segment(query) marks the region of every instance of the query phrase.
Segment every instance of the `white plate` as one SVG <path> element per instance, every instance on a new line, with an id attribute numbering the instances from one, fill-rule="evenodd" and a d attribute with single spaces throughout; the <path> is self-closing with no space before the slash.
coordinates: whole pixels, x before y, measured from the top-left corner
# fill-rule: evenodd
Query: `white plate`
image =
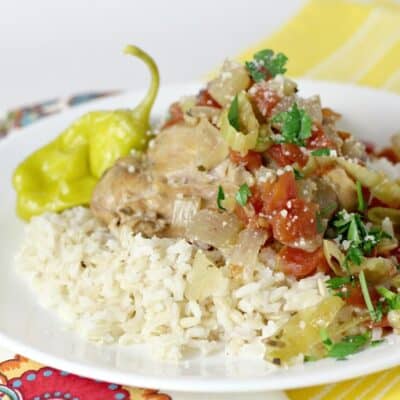
<path id="1" fill-rule="evenodd" d="M 12 172 L 17 164 L 28 154 L 51 139 L 82 113 L 94 109 L 128 107 L 136 104 L 141 93 L 130 93 L 125 95 L 93 102 L 46 119 L 18 132 L 0 142 L 0 185 L 1 191 L 0 228 L 0 344 L 43 363 L 89 377 L 128 385 L 159 388 L 165 390 L 197 392 L 242 392 L 285 389 L 326 383 L 351 378 L 400 364 L 400 347 L 394 340 L 351 357 L 348 361 L 336 361 L 329 359 L 303 366 L 269 372 L 261 361 L 245 360 L 231 360 L 221 356 L 193 359 L 177 365 L 155 361 L 148 355 L 151 350 L 140 346 L 133 348 L 97 346 L 83 341 L 74 333 L 64 329 L 62 324 L 49 312 L 37 305 L 35 297 L 28 287 L 16 277 L 13 264 L 13 257 L 20 243 L 23 224 L 14 214 L 15 196 L 10 183 Z M 381 145 L 400 128 L 400 97 L 386 92 L 352 86 L 319 82 L 301 81 L 299 94 L 306 95 L 320 93 L 324 106 L 330 106 L 344 115 L 341 126 L 368 140 L 374 141 Z M 163 88 L 160 94 L 154 115 L 163 115 L 169 103 L 180 96 L 196 92 L 198 84 Z"/>

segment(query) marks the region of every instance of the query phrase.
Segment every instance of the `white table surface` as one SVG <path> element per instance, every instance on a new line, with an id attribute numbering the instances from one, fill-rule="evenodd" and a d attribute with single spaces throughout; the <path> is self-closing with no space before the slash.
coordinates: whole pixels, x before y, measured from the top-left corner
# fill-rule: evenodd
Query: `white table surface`
<path id="1" fill-rule="evenodd" d="M 297 11 L 304 0 L 204 0 L 200 1 L 184 0 L 0 0 L 0 111 L 11 107 L 57 96 L 62 96 L 84 91 L 118 89 L 135 89 L 145 87 L 147 82 L 147 71 L 139 62 L 121 54 L 122 49 L 127 42 L 139 45 L 152 54 L 159 64 L 163 83 L 181 82 L 199 79 L 222 62 L 225 57 L 233 56 L 270 33 Z"/>

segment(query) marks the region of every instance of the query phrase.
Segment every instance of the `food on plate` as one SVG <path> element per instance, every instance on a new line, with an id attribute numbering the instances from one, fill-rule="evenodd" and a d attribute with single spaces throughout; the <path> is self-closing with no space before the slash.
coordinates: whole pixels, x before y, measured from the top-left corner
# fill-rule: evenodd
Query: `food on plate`
<path id="1" fill-rule="evenodd" d="M 35 152 L 19 165 L 14 174 L 13 184 L 17 194 L 17 213 L 21 218 L 28 219 L 35 215 L 39 215 L 46 211 L 60 211 L 78 205 L 88 205 L 90 200 L 93 189 L 105 170 L 109 168 L 120 158 L 129 154 L 132 149 L 144 150 L 150 138 L 149 131 L 150 127 L 149 116 L 158 91 L 159 81 L 158 69 L 151 57 L 135 46 L 126 46 L 125 53 L 138 57 L 147 65 L 151 73 L 151 84 L 147 94 L 138 106 L 133 109 L 121 109 L 110 111 L 100 111 L 90 112 L 82 116 L 64 131 L 53 141 Z"/>
<path id="2" fill-rule="evenodd" d="M 50 211 L 32 218 L 26 228 L 26 237 L 18 257 L 19 268 L 29 279 L 42 303 L 52 308 L 77 331 L 94 342 L 127 344 L 152 343 L 155 356 L 172 360 L 184 359 L 195 351 L 205 354 L 222 351 L 229 355 L 264 359 L 273 366 L 288 365 L 329 357 L 343 359 L 365 348 L 381 344 L 387 334 L 400 331 L 399 227 L 400 223 L 400 135 L 392 136 L 392 147 L 381 150 L 370 144 L 365 144 L 336 126 L 341 114 L 322 106 L 319 96 L 304 98 L 299 95 L 296 83 L 285 76 L 287 57 L 268 49 L 259 52 L 244 65 L 231 61 L 225 62 L 219 75 L 195 95 L 182 98 L 170 106 L 168 117 L 153 130 L 147 147 L 137 141 L 137 130 L 128 129 L 133 137 L 104 161 L 117 137 L 105 129 L 100 129 L 92 138 L 96 154 L 102 161 L 96 164 L 87 184 L 78 176 L 62 169 L 62 179 L 83 190 L 84 197 L 77 188 L 75 202 L 40 203 L 40 207 L 19 213 L 23 217 Z M 29 169 L 31 157 L 20 165 L 35 183 L 27 186 L 29 193 L 36 191 L 47 164 L 57 169 L 57 154 L 51 151 L 35 162 L 35 169 Z M 144 103 L 142 117 L 146 121 L 157 90 L 158 78 L 153 65 L 153 86 Z M 68 159 L 72 169 L 82 161 L 74 152 Z M 145 126 L 140 131 L 142 140 L 147 139 Z M 89 132 L 98 127 L 91 118 Z M 85 146 L 83 159 L 88 163 L 88 150 Z M 19 166 L 14 179 L 22 174 Z"/>

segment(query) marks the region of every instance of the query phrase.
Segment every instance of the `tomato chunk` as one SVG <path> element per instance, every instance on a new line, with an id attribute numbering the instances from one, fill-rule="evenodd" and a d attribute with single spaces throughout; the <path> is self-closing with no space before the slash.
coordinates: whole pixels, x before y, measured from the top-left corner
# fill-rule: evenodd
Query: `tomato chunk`
<path id="1" fill-rule="evenodd" d="M 184 114 L 178 102 L 174 102 L 169 108 L 169 114 L 170 114 L 169 118 L 164 124 L 162 128 L 162 129 L 166 128 L 183 121 L 184 119 Z"/>
<path id="2" fill-rule="evenodd" d="M 207 90 L 201 90 L 197 96 L 197 103 L 195 103 L 199 106 L 205 106 L 218 108 L 222 108 L 220 104 L 213 98 Z"/>
<path id="3" fill-rule="evenodd" d="M 238 152 L 230 150 L 230 160 L 236 164 L 241 164 L 247 169 L 251 171 L 254 171 L 258 169 L 262 164 L 262 156 L 260 153 L 253 151 L 250 150 L 245 156 L 240 156 L 242 155 Z"/>
<path id="4" fill-rule="evenodd" d="M 364 297 L 362 293 L 361 287 L 358 285 L 355 286 L 351 285 L 346 285 L 346 290 L 343 297 L 347 303 L 356 307 L 362 308 L 366 308 Z M 372 287 L 368 287 L 372 303 L 376 303 L 379 299 L 380 296 L 376 289 Z"/>
<path id="5" fill-rule="evenodd" d="M 266 152 L 269 157 L 274 160 L 279 167 L 282 167 L 287 165 L 291 165 L 296 162 L 302 167 L 307 163 L 308 157 L 306 154 L 304 154 L 298 146 L 290 143 L 283 144 L 276 144 L 271 146 Z"/>
<path id="6" fill-rule="evenodd" d="M 276 92 L 265 86 L 265 83 L 260 83 L 255 85 L 249 90 L 250 97 L 260 114 L 264 117 L 270 116 L 272 111 L 279 102 L 280 102 L 281 98 Z"/>
<path id="7" fill-rule="evenodd" d="M 366 153 L 370 155 L 375 153 L 375 144 L 371 142 L 367 141 L 362 141 L 365 147 Z"/>
<path id="8" fill-rule="evenodd" d="M 390 322 L 389 321 L 387 315 L 384 315 L 381 320 L 376 322 L 375 321 L 371 321 L 370 324 L 371 328 L 391 328 Z"/>
<path id="9" fill-rule="evenodd" d="M 395 164 L 399 162 L 400 160 L 396 153 L 390 148 L 385 148 L 377 154 L 379 158 L 380 157 L 386 158 L 386 159 Z"/>
<path id="10" fill-rule="evenodd" d="M 293 172 L 286 172 L 278 178 L 276 182 L 272 183 L 266 182 L 260 190 L 264 205 L 263 209 L 264 213 L 268 215 L 272 215 L 273 213 L 281 210 L 285 207 L 288 200 L 293 199 L 297 197 L 297 191 L 295 179 Z"/>
<path id="11" fill-rule="evenodd" d="M 316 214 L 318 210 L 318 206 L 316 204 L 299 199 L 292 199 L 286 203 L 286 207 L 272 216 L 272 226 L 274 238 L 286 245 L 298 247 L 297 246 L 301 245 L 301 241 L 311 240 L 317 237 L 318 234 L 317 229 Z"/>
<path id="12" fill-rule="evenodd" d="M 326 261 L 322 248 L 320 248 L 313 252 L 306 252 L 306 251 L 285 246 L 280 251 L 278 255 L 279 265 L 284 273 L 295 277 L 296 278 L 303 278 L 311 275 L 317 271 L 327 271 L 329 267 Z"/>
<path id="13" fill-rule="evenodd" d="M 258 215 L 263 209 L 263 201 L 259 190 L 256 185 L 250 188 L 251 194 L 248 200 L 248 204 L 243 207 L 237 204 L 235 208 L 235 212 L 238 218 L 246 225 L 251 223 L 257 225 Z M 249 206 L 251 206 L 251 214 L 249 217 Z"/>

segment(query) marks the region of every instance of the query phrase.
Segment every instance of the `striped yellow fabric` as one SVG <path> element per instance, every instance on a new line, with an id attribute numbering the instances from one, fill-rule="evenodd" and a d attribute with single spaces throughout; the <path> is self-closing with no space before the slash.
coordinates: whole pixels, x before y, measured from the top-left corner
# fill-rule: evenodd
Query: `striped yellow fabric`
<path id="1" fill-rule="evenodd" d="M 272 48 L 283 52 L 289 57 L 288 72 L 290 76 L 358 83 L 400 92 L 400 4 L 379 1 L 371 2 L 361 2 L 338 0 L 312 0 L 307 2 L 301 10 L 277 32 L 240 55 L 239 60 L 250 60 L 255 52 L 264 48 Z M 400 366 L 393 369 L 368 376 L 340 383 L 290 391 L 286 394 L 292 400 L 400 400 Z"/>
<path id="2" fill-rule="evenodd" d="M 282 29 L 243 53 L 239 57 L 242 61 L 250 59 L 257 50 L 264 48 L 278 49 L 289 56 L 288 71 L 289 76 L 339 81 L 352 82 L 391 90 L 400 92 L 400 4 L 379 1 L 371 2 L 354 2 L 339 0 L 312 0 L 307 2 L 297 15 L 284 25 Z"/>

